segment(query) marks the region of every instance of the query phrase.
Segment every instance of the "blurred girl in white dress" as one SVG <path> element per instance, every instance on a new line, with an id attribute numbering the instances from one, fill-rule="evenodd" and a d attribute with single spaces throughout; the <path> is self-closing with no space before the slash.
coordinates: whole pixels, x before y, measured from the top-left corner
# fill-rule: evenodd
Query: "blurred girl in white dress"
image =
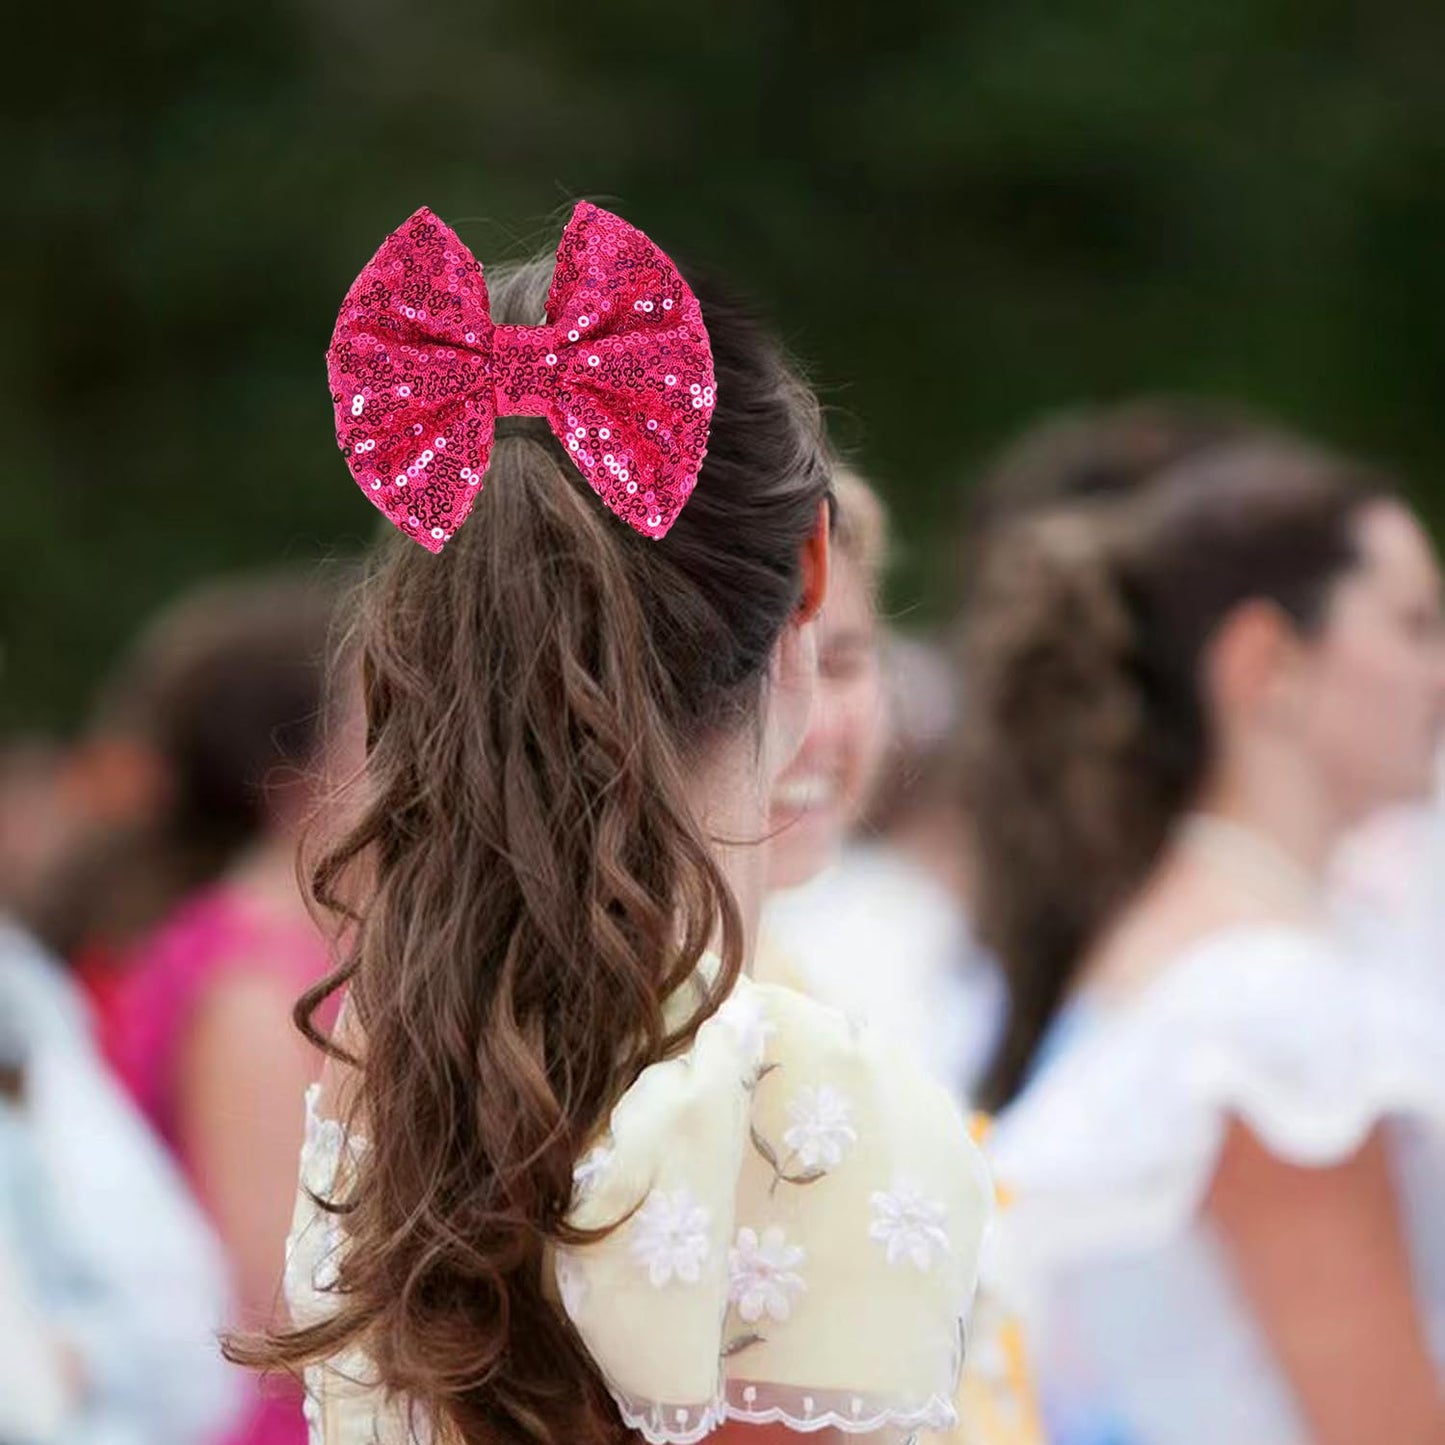
<path id="1" fill-rule="evenodd" d="M 861 1018 L 910 1051 L 936 1079 L 962 1097 L 978 1072 L 996 1027 L 999 1003 L 997 973 L 973 943 L 965 906 L 958 845 L 962 832 L 953 790 L 940 785 L 955 711 L 950 670 L 929 645 L 889 635 L 876 607 L 888 551 L 887 517 L 878 494 L 861 477 L 844 469 L 835 479 L 837 510 L 830 594 L 818 621 L 819 691 L 801 748 L 774 791 L 770 817 L 769 884 L 759 969 Z"/>
<path id="2" fill-rule="evenodd" d="M 1010 1021 L 989 1077 L 991 1102 L 1005 1108 L 994 1154 L 1016 1197 L 1001 1223 L 1033 1282 L 1031 1337 L 1059 1445 L 1413 1445 L 1445 1439 L 1441 1384 L 1445 1347 L 1445 1034 L 1431 1005 L 1342 949 L 1326 921 L 1322 875 L 1337 839 L 1375 809 L 1428 791 L 1445 705 L 1445 661 L 1438 566 L 1420 524 L 1387 484 L 1361 468 L 1275 435 L 1214 448 L 1165 472 L 1132 499 L 1026 518 L 988 542 L 967 630 L 969 795 L 976 809 L 979 927 L 1010 975 Z"/>

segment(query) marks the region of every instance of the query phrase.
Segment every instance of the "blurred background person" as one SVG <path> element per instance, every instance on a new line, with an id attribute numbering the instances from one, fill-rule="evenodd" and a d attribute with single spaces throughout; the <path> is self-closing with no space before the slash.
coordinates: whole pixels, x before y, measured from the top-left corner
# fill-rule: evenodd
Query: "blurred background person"
<path id="1" fill-rule="evenodd" d="M 150 835 L 154 893 L 179 894 L 152 929 L 112 952 L 103 993 L 104 1037 L 112 1062 L 151 1124 L 172 1151 L 221 1238 L 230 1264 L 239 1321 L 250 1328 L 270 1321 L 276 1304 L 303 1125 L 302 1099 L 321 1062 L 291 1022 L 293 1005 L 328 968 L 328 943 L 306 908 L 297 875 L 298 848 L 324 797 L 348 738 L 343 680 L 334 708 L 328 692 L 328 660 L 336 629 L 337 579 L 308 572 L 237 578 L 185 595 L 147 630 L 112 681 L 100 706 L 98 730 L 150 751 L 165 801 Z M 249 1377 L 252 1412 L 235 1439 L 272 1445 L 305 1438 L 298 1391 Z M 128 879 L 139 871 L 135 858 L 120 871 Z"/>
<path id="2" fill-rule="evenodd" d="M 820 672 L 830 685 L 812 710 L 813 725 L 797 757 L 780 779 L 773 798 L 771 822 L 776 834 L 770 865 L 773 887 L 788 887 L 809 879 L 835 860 L 839 847 L 858 817 L 883 755 L 887 704 L 880 663 L 881 629 L 877 614 L 878 593 L 888 545 L 886 514 L 878 493 L 856 473 L 841 467 L 834 475 L 830 594 L 825 603 L 826 624 L 820 639 Z"/>
<path id="3" fill-rule="evenodd" d="M 1437 1441 L 1445 1437 L 1445 1250 L 1441 1236 L 1445 1099 L 1440 1018 L 1338 944 L 1322 882 L 1334 843 L 1375 809 L 1428 791 L 1445 708 L 1445 650 L 1437 563 L 1419 524 L 1385 481 L 1272 431 L 1189 456 L 1116 504 L 1047 509 L 987 537 L 966 623 L 965 783 L 976 845 L 978 925 L 1009 977 L 1009 1020 L 986 1082 L 985 1101 L 1003 1107 L 993 1152 L 1016 1197 L 1004 1220 L 1015 1255 L 1032 1274 L 1031 1343 L 1060 1445 L 1193 1445 Z"/>
<path id="4" fill-rule="evenodd" d="M 290 1022 L 293 1004 L 327 968 L 327 942 L 306 911 L 297 880 L 297 846 L 351 745 L 343 680 L 333 708 L 326 677 L 343 570 L 312 568 L 235 577 L 188 591 L 147 626 L 101 685 L 82 735 L 66 746 L 18 745 L 0 771 L 0 837 L 17 866 L 10 878 L 11 906 L 70 968 L 54 985 L 76 996 L 71 1011 L 83 1014 L 76 981 L 83 981 L 103 1053 L 210 1218 L 228 1259 L 238 1319 L 252 1325 L 269 1319 L 276 1302 L 303 1123 L 302 1097 L 320 1062 Z M 245 1377 L 252 1405 L 236 1439 L 272 1442 L 304 1438 L 298 1394 Z M 100 1115 L 69 1120 L 76 1139 L 105 1127 Z"/>
<path id="5" fill-rule="evenodd" d="M 1246 439 L 1284 433 L 1252 408 L 1216 397 L 1158 395 L 1063 409 L 1028 429 L 994 458 L 968 499 L 960 572 L 959 599 L 965 606 L 970 580 L 992 533 L 1022 517 L 1056 507 L 1116 502 L 1142 494 L 1179 462 Z M 1368 955 L 1374 968 L 1396 971 L 1406 987 L 1445 991 L 1445 807 L 1438 778 L 1430 797 L 1386 805 L 1346 832 L 1329 860 L 1327 878 L 1332 916 L 1350 946 Z M 1436 774 L 1445 776 L 1445 757 Z"/>
<path id="6" fill-rule="evenodd" d="M 869 1022 L 910 1053 L 957 1095 L 962 1095 L 989 1040 L 997 1009 L 992 973 L 973 947 L 962 897 L 954 791 L 940 788 L 938 760 L 951 733 L 954 703 L 947 666 L 929 644 L 887 636 L 876 609 L 888 547 L 886 515 L 878 494 L 856 474 L 843 469 L 835 480 L 836 507 L 830 592 L 819 619 L 819 689 L 802 748 L 776 787 L 769 823 L 769 896 L 763 919 L 768 954 L 759 968 Z"/>
<path id="7" fill-rule="evenodd" d="M 106 1017 L 110 990 L 132 947 L 190 893 L 219 877 L 253 848 L 265 830 L 271 798 L 298 782 L 305 792 L 305 749 L 321 724 L 321 684 L 336 595 L 344 585 L 344 567 L 316 567 L 223 577 L 185 590 L 144 625 L 94 689 L 83 728 L 64 746 L 20 745 L 11 750 L 10 788 L 0 770 L 0 816 L 16 817 L 21 879 L 4 896 L 38 936 L 81 972 Z"/>

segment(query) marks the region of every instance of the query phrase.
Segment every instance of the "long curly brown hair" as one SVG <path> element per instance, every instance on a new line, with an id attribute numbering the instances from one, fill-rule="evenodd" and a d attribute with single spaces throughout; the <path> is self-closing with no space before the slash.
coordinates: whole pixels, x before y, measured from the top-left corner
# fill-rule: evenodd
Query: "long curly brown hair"
<path id="1" fill-rule="evenodd" d="M 686 789 L 712 744 L 756 725 L 770 658 L 803 593 L 802 554 L 829 491 L 830 466 L 815 399 L 742 309 L 701 287 L 719 398 L 699 486 L 664 541 L 641 539 L 601 507 L 543 422 L 511 418 L 500 425 L 483 497 L 440 558 L 399 537 L 386 543 L 360 595 L 356 631 L 368 736 L 358 816 L 315 869 L 314 894 L 345 921 L 343 962 L 299 1007 L 306 1032 L 318 1003 L 344 985 L 360 1039 L 348 1112 L 369 1146 L 337 1209 L 349 1240 L 330 1316 L 319 1324 L 228 1344 L 232 1357 L 256 1367 L 290 1370 L 359 1346 L 387 1390 L 421 1408 L 448 1439 L 576 1445 L 627 1438 L 593 1365 L 542 1285 L 545 1246 L 564 1239 L 576 1157 L 641 1070 L 683 1048 L 743 966 L 742 920 Z M 489 277 L 495 320 L 525 325 L 541 321 L 552 265 L 541 261 Z M 681 1028 L 668 1030 L 662 1005 L 685 984 L 716 937 L 723 965 L 712 995 Z"/>
<path id="2" fill-rule="evenodd" d="M 962 778 L 975 857 L 975 919 L 980 936 L 1002 962 L 1009 990 L 1008 1021 L 981 1090 L 984 1105 L 1000 1109 L 1019 1092 L 1084 955 L 1109 920 L 1144 883 L 1179 816 L 1193 804 L 1211 759 L 1211 727 L 1199 681 L 1203 654 L 1220 623 L 1248 599 L 1272 600 L 1304 635 L 1321 624 L 1334 582 L 1357 562 L 1356 522 L 1362 507 L 1394 491 L 1387 479 L 1276 432 L 1202 451 L 1114 503 L 1052 508 L 1000 529 L 985 545 L 963 630 L 962 667 L 970 689 L 962 727 Z"/>

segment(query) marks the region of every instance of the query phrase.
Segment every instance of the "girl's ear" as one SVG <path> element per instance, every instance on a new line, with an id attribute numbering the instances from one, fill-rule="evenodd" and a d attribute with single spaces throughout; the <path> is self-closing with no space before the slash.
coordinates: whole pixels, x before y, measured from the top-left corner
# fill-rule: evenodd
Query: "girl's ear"
<path id="1" fill-rule="evenodd" d="M 1299 639 L 1287 615 L 1274 603 L 1262 600 L 1242 604 L 1222 623 L 1206 657 L 1206 684 L 1212 695 L 1212 705 L 1230 716 L 1257 715 L 1262 708 L 1294 707 L 1294 664 L 1300 656 Z"/>
<path id="2" fill-rule="evenodd" d="M 794 620 L 800 625 L 813 620 L 821 609 L 827 593 L 830 573 L 830 541 L 831 501 L 825 497 L 819 504 L 815 528 L 803 546 L 802 558 L 803 592 Z"/>

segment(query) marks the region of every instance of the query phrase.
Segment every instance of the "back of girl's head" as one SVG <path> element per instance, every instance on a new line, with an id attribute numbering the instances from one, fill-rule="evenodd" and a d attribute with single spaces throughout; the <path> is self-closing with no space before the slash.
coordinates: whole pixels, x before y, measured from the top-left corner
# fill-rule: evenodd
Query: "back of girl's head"
<path id="1" fill-rule="evenodd" d="M 73 851 L 59 861 L 35 908 L 37 930 L 62 953 L 93 935 L 113 940 L 144 928 L 185 891 L 213 877 L 270 826 L 281 786 L 309 778 L 319 750 L 326 710 L 326 677 L 340 577 L 308 572 L 240 577 L 206 585 L 184 595 L 145 628 L 101 686 L 74 762 L 79 773 L 125 766 L 136 774 L 125 815 L 81 831 Z"/>
<path id="2" fill-rule="evenodd" d="M 324 991 L 346 983 L 363 1043 L 352 1100 L 370 1144 L 348 1203 L 349 1249 L 333 1320 L 242 1356 L 287 1367 L 362 1341 L 389 1387 L 406 1393 L 467 1441 L 613 1439 L 620 1427 L 594 1371 L 541 1284 L 544 1244 L 564 1236 L 575 1160 L 639 1070 L 681 1047 L 742 966 L 741 919 L 690 800 L 691 785 L 724 739 L 751 748 L 774 648 L 803 596 L 802 554 L 828 492 L 829 469 L 815 400 L 741 309 L 701 295 L 716 373 L 717 402 L 699 484 L 663 541 L 641 538 L 605 510 L 541 420 L 502 420 L 481 498 L 441 557 L 397 536 L 386 541 L 365 590 L 356 632 L 367 721 L 366 794 L 358 824 L 317 871 L 322 898 L 358 897 L 347 957 Z M 494 320 L 535 325 L 543 316 L 551 262 L 489 275 Z M 675 1033 L 664 1023 L 663 1004 L 690 980 L 712 938 L 721 937 L 722 969 L 712 997 Z"/>
<path id="3" fill-rule="evenodd" d="M 978 923 L 985 942 L 999 954 L 1010 981 L 1011 1017 L 985 1085 L 988 1105 L 998 1107 L 1017 1094 L 1078 965 L 1109 920 L 1142 884 L 1178 819 L 1193 805 L 1212 761 L 1211 720 L 1201 676 L 1208 644 L 1234 609 L 1252 600 L 1271 601 L 1303 635 L 1321 626 L 1334 585 L 1357 561 L 1357 521 L 1364 506 L 1388 492 L 1385 482 L 1353 464 L 1272 432 L 1189 458 L 1154 480 L 1147 493 L 1102 506 L 1056 508 L 1001 530 L 983 552 L 973 601 L 964 623 L 963 666 L 970 685 L 964 724 L 962 771 L 976 845 Z"/>

